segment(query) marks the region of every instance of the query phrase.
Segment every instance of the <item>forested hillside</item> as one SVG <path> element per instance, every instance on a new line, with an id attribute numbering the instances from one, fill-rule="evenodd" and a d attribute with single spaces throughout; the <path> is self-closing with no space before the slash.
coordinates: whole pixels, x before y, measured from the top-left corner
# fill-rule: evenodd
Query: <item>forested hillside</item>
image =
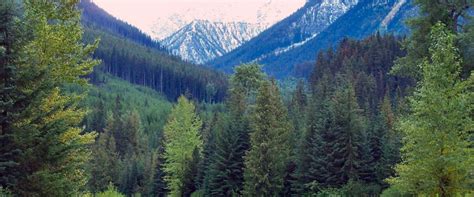
<path id="1" fill-rule="evenodd" d="M 80 7 L 83 8 L 83 14 L 82 21 L 84 25 L 85 35 L 86 42 L 90 42 L 96 38 L 100 38 L 101 41 L 94 54 L 95 58 L 102 60 L 102 64 L 95 69 L 114 75 L 132 83 L 149 87 L 163 94 L 172 101 L 176 100 L 181 94 L 189 93 L 198 100 L 210 102 L 222 101 L 225 95 L 227 83 L 226 76 L 218 72 L 199 66 L 187 63 L 181 60 L 177 57 L 172 56 L 155 41 L 132 26 L 114 18 L 91 2 L 87 0 L 81 2 Z"/>
<path id="2" fill-rule="evenodd" d="M 0 196 L 79 196 L 83 197 L 162 196 L 250 196 L 379 196 L 388 197 L 411 196 L 474 196 L 474 150 L 474 79 L 472 55 L 474 44 L 474 25 L 469 17 L 474 3 L 462 0 L 434 3 L 430 0 L 415 0 L 421 14 L 408 22 L 412 34 L 407 37 L 376 33 L 359 40 L 346 38 L 329 48 L 313 55 L 312 62 L 295 70 L 302 77 L 294 88 L 266 74 L 261 64 L 244 64 L 237 66 L 229 78 L 217 72 L 182 62 L 161 49 L 159 44 L 142 36 L 138 30 L 105 15 L 101 23 L 84 24 L 78 0 L 21 1 L 5 0 L 0 3 Z M 115 26 L 102 22 L 111 20 Z"/>
<path id="3" fill-rule="evenodd" d="M 121 192 L 127 194 L 141 193 L 146 196 L 155 196 L 165 189 L 160 167 L 163 161 L 161 157 L 163 149 L 163 128 L 174 104 L 152 89 L 137 85 L 132 85 L 127 82 L 108 75 L 100 74 L 101 81 L 93 82 L 98 85 L 91 89 L 83 105 L 91 110 L 84 120 L 85 131 L 95 131 L 99 133 L 95 143 L 91 148 L 92 152 L 91 159 L 88 167 L 91 173 L 87 186 L 91 192 L 100 192 L 106 190 L 111 184 Z M 207 106 L 202 105 L 200 116 L 207 122 L 208 113 L 219 107 Z"/>
<path id="4" fill-rule="evenodd" d="M 418 11 L 411 0 L 369 0 L 349 1 L 335 1 L 335 4 L 342 8 L 346 3 L 348 8 L 343 12 L 338 10 L 337 6 L 327 1 L 309 1 L 306 6 L 291 16 L 272 27 L 254 39 L 231 52 L 209 63 L 216 68 L 230 72 L 233 66 L 236 66 L 241 63 L 254 62 L 264 65 L 264 70 L 269 74 L 278 78 L 284 78 L 292 75 L 295 68 L 307 62 L 314 62 L 314 55 L 320 51 L 336 45 L 345 38 L 362 39 L 378 32 L 398 35 L 401 36 L 408 34 L 408 29 L 404 23 L 407 18 L 416 16 Z M 303 22 L 303 27 L 309 26 L 308 30 L 318 30 L 314 32 L 309 31 L 305 34 L 300 35 L 299 29 L 291 29 L 295 20 L 301 15 L 307 13 L 314 20 L 321 20 L 319 18 L 330 17 L 334 20 L 330 23 L 317 26 L 319 28 L 310 28 L 312 23 L 307 24 Z M 313 4 L 323 4 L 328 5 L 332 5 L 336 8 L 330 9 L 322 9 L 320 12 L 311 10 Z M 392 9 L 401 3 L 401 8 L 392 13 Z M 288 38 L 288 36 L 295 35 L 295 38 Z"/>
<path id="5" fill-rule="evenodd" d="M 141 31 L 137 28 L 108 14 L 106 11 L 99 7 L 90 0 L 83 0 L 79 2 L 79 6 L 82 10 L 82 14 L 81 16 L 82 22 L 85 26 L 93 29 L 98 28 L 110 34 L 123 37 L 131 40 L 147 47 L 157 49 L 161 51 L 166 52 L 165 48 L 162 47 L 158 42 L 153 40 L 150 36 L 146 35 Z"/>

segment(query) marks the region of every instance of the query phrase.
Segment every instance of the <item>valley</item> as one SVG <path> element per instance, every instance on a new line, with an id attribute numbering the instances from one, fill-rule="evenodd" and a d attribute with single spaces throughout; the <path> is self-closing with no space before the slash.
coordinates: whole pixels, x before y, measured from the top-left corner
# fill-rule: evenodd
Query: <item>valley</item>
<path id="1" fill-rule="evenodd" d="M 160 196 L 193 197 L 222 196 L 470 196 L 474 195 L 473 179 L 474 81 L 474 44 L 473 1 L 458 0 L 433 2 L 429 0 L 300 0 L 296 1 L 276 0 L 133 0 L 5 0 L 0 2 L 0 150 L 0 196 L 74 196 L 89 197 Z"/>

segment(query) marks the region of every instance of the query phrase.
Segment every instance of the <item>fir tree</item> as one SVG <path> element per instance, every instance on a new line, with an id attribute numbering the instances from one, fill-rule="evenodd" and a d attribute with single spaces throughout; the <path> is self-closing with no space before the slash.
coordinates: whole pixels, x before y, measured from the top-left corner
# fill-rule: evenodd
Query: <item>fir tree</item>
<path id="1" fill-rule="evenodd" d="M 332 94 L 329 88 L 329 79 L 327 75 L 324 75 L 318 84 L 314 88 L 310 104 L 309 103 L 307 130 L 303 133 L 303 137 L 298 148 L 297 157 L 297 169 L 295 175 L 297 179 L 293 187 L 293 192 L 302 195 L 314 194 L 327 186 L 326 180 L 328 177 L 328 162 L 327 153 L 332 152 L 331 147 L 327 140 L 329 140 L 330 129 L 334 121 L 332 110 L 330 103 L 330 97 Z"/>
<path id="2" fill-rule="evenodd" d="M 106 189 L 109 184 L 113 184 L 118 185 L 119 164 L 120 164 L 119 156 L 116 150 L 116 144 L 115 139 L 112 133 L 113 131 L 111 128 L 113 123 L 111 115 L 107 122 L 107 126 L 102 134 L 101 132 L 93 148 L 92 159 L 90 163 L 91 167 L 91 177 L 89 180 L 89 187 L 93 193 L 103 191 Z"/>
<path id="3" fill-rule="evenodd" d="M 202 140 L 199 133 L 202 123 L 195 113 L 195 106 L 187 99 L 182 95 L 178 100 L 178 102 L 171 112 L 164 130 L 165 134 L 165 151 L 164 155 L 165 161 L 163 170 L 165 171 L 165 180 L 167 183 L 171 196 L 181 196 L 183 190 L 187 163 L 192 160 L 194 150 L 197 149 L 200 151 L 202 147 Z"/>
<path id="4" fill-rule="evenodd" d="M 16 145 L 13 138 L 12 123 L 14 122 L 14 118 L 23 108 L 19 106 L 15 106 L 15 103 L 19 96 L 16 90 L 16 79 L 17 81 L 15 61 L 18 61 L 19 56 L 17 49 L 20 44 L 20 40 L 21 36 L 19 30 L 18 24 L 14 23 L 17 13 L 16 7 L 18 6 L 13 0 L 6 0 L 0 4 L 0 66 L 1 64 L 0 73 L 0 145 L 0 187 L 7 188 L 13 187 L 17 181 L 18 172 L 15 168 L 18 164 L 18 158 L 20 151 Z"/>
<path id="5" fill-rule="evenodd" d="M 334 186 L 341 186 L 345 184 L 350 180 L 358 180 L 361 176 L 362 169 L 364 167 L 364 156 L 368 156 L 365 152 L 365 132 L 361 112 L 356 100 L 354 89 L 350 82 L 344 80 L 341 86 L 336 91 L 332 100 L 332 103 L 334 111 L 334 123 L 332 126 L 331 131 L 334 138 L 330 141 L 328 141 L 332 149 L 328 156 L 331 163 L 329 166 L 329 174 L 327 181 Z"/>
<path id="6" fill-rule="evenodd" d="M 185 170 L 183 183 L 183 187 L 181 192 L 182 196 L 191 196 L 191 194 L 197 190 L 197 186 L 196 182 L 198 173 L 198 165 L 200 161 L 200 153 L 198 148 L 195 148 L 193 151 L 191 160 L 188 161 Z"/>
<path id="7" fill-rule="evenodd" d="M 250 140 L 251 146 L 245 157 L 244 195 L 251 196 L 271 196 L 280 195 L 283 191 L 285 171 L 287 166 L 287 159 L 290 154 L 291 149 L 288 141 L 290 134 L 290 127 L 285 110 L 282 103 L 278 89 L 274 83 L 266 81 L 261 86 L 258 94 L 255 111 L 253 115 L 252 126 L 252 131 L 250 135 Z"/>
<path id="8" fill-rule="evenodd" d="M 303 81 L 299 81 L 294 92 L 293 97 L 289 106 L 288 114 L 292 122 L 294 129 L 293 135 L 290 140 L 292 140 L 291 144 L 293 144 L 295 149 L 298 144 L 298 139 L 300 139 L 303 134 L 305 129 L 306 129 L 306 107 L 308 102 L 307 100 L 307 96 L 305 90 L 305 86 Z"/>
<path id="9" fill-rule="evenodd" d="M 242 195 L 244 176 L 244 156 L 249 147 L 249 132 L 250 128 L 249 121 L 247 117 L 255 100 L 255 94 L 264 77 L 263 73 L 259 65 L 242 65 L 236 68 L 236 72 L 231 79 L 231 86 L 230 95 L 226 103 L 228 110 L 227 115 L 220 119 L 215 138 L 215 149 L 214 153 L 207 176 L 208 186 L 207 184 L 206 194 L 214 196 Z"/>
<path id="10" fill-rule="evenodd" d="M 243 158 L 247 149 L 247 142 L 245 141 L 247 133 L 246 128 L 239 128 L 239 122 L 230 122 L 230 120 L 239 121 L 238 119 L 231 119 L 227 117 L 223 117 L 221 123 L 222 125 L 216 135 L 216 140 L 215 149 L 207 176 L 208 182 L 208 193 L 212 196 L 230 196 L 241 193 L 243 182 L 243 171 L 244 167 Z"/>
<path id="11" fill-rule="evenodd" d="M 400 125 L 398 129 L 404 132 L 403 145 L 403 161 L 396 168 L 398 177 L 388 179 L 392 186 L 402 191 L 412 194 L 435 196 L 445 196 L 466 195 L 472 192 L 472 178 L 473 160 L 472 141 L 469 141 L 469 134 L 473 129 L 473 122 L 472 118 L 473 110 L 473 95 L 471 90 L 473 86 L 474 78 L 472 74 L 469 79 L 462 81 L 460 77 L 461 65 L 459 54 L 455 46 L 455 37 L 444 24 L 438 23 L 433 29 L 431 35 L 430 59 L 424 61 L 421 65 L 423 72 L 423 77 L 420 84 L 415 93 L 410 99 L 411 113 L 400 121 Z"/>
<path id="12" fill-rule="evenodd" d="M 407 55 L 397 60 L 397 64 L 393 68 L 392 72 L 403 76 L 410 76 L 415 78 L 418 80 L 422 78 L 422 70 L 417 66 L 423 62 L 424 58 L 429 58 L 430 54 L 429 50 L 430 44 L 430 37 L 429 37 L 431 29 L 437 22 L 441 22 L 447 25 L 449 30 L 464 41 L 458 43 L 458 47 L 461 46 L 461 53 L 466 61 L 462 63 L 465 68 L 464 69 L 468 76 L 474 65 L 474 59 L 471 58 L 470 46 L 473 44 L 472 33 L 474 29 L 469 28 L 472 24 L 472 20 L 462 20 L 473 16 L 470 10 L 474 5 L 474 1 L 464 0 L 441 1 L 434 3 L 430 0 L 415 0 L 414 4 L 420 8 L 421 14 L 407 22 L 412 31 L 411 36 L 405 41 L 404 46 L 407 51 Z"/>
<path id="13" fill-rule="evenodd" d="M 24 107 L 11 128 L 22 152 L 18 162 L 21 173 L 18 177 L 18 181 L 13 190 L 16 195 L 25 196 L 37 195 L 44 196 L 70 196 L 80 191 L 87 183 L 87 176 L 85 166 L 90 157 L 89 144 L 94 143 L 95 133 L 82 133 L 82 129 L 78 127 L 86 111 L 78 105 L 84 94 L 80 92 L 67 93 L 63 88 L 68 85 L 86 88 L 88 80 L 83 77 L 91 72 L 94 65 L 98 63 L 89 57 L 97 45 L 83 45 L 82 40 L 82 32 L 80 22 L 80 13 L 76 7 L 77 1 L 24 1 L 25 9 L 23 24 L 29 31 L 29 39 L 20 49 L 21 58 L 17 65 L 18 79 L 16 88 L 21 95 L 21 99 L 17 100 L 16 105 Z"/>
<path id="14" fill-rule="evenodd" d="M 256 96 L 259 88 L 262 82 L 265 78 L 265 74 L 262 72 L 261 65 L 255 64 L 244 64 L 235 68 L 235 74 L 231 77 L 232 89 L 239 89 L 244 92 L 247 104 L 252 106 L 255 102 Z"/>
<path id="15" fill-rule="evenodd" d="M 151 191 L 153 196 L 164 197 L 165 197 L 168 192 L 168 191 L 164 177 L 165 177 L 164 166 L 165 161 L 164 154 L 165 151 L 163 146 L 164 142 L 163 138 L 160 138 L 160 145 L 157 149 L 157 156 L 154 169 L 155 171 L 153 178 L 152 187 L 152 191 Z"/>

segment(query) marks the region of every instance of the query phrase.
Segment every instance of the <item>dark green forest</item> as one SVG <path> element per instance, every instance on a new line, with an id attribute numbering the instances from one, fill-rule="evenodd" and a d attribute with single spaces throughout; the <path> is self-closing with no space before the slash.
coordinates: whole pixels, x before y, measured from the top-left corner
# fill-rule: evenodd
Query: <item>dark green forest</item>
<path id="1" fill-rule="evenodd" d="M 111 74 L 129 82 L 151 88 L 166 96 L 171 101 L 176 101 L 179 96 L 183 94 L 190 94 L 193 98 L 207 103 L 222 102 L 225 96 L 227 85 L 226 75 L 207 68 L 190 64 L 181 60 L 177 57 L 170 55 L 158 42 L 154 41 L 149 37 L 136 28 L 109 15 L 103 10 L 89 0 L 84 0 L 80 2 L 79 6 L 82 11 L 82 23 L 84 27 L 84 38 L 85 42 L 90 43 L 100 37 L 100 44 L 93 54 L 93 57 L 101 60 L 101 64 L 95 68 L 95 70 Z M 92 75 L 92 83 L 97 83 L 103 80 Z"/>
<path id="2" fill-rule="evenodd" d="M 474 124 L 473 25 L 467 13 L 473 5 L 472 1 L 457 0 L 434 3 L 429 0 L 415 0 L 423 14 L 406 22 L 412 34 L 404 37 L 378 33 L 361 40 L 347 38 L 314 55 L 314 63 L 305 64 L 300 78 L 280 81 L 265 73 L 262 65 L 247 63 L 234 68 L 233 74 L 228 75 L 183 61 L 169 54 L 160 44 L 133 27 L 107 14 L 90 1 L 68 0 L 5 0 L 0 3 L 0 115 L 0 196 L 297 196 L 474 196 Z"/>

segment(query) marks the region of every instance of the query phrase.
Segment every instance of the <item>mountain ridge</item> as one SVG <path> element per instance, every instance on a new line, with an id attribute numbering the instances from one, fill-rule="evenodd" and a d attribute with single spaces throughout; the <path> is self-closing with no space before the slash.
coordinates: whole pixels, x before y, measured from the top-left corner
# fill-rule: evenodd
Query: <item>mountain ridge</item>
<path id="1" fill-rule="evenodd" d="M 272 27 L 263 33 L 231 52 L 210 62 L 213 67 L 227 72 L 231 72 L 233 67 L 241 63 L 254 62 L 263 64 L 266 72 L 278 78 L 283 78 L 291 75 L 295 67 L 309 61 L 314 61 L 318 51 L 325 49 L 340 42 L 344 38 L 348 37 L 356 39 L 361 39 L 377 32 L 388 33 L 392 33 L 396 35 L 406 35 L 408 31 L 404 24 L 404 20 L 408 17 L 416 14 L 416 8 L 412 6 L 410 1 L 402 0 L 360 0 L 349 9 L 332 22 L 318 32 L 304 38 L 288 39 L 285 46 L 258 46 L 261 48 L 266 48 L 266 50 L 248 50 L 253 47 L 257 47 L 257 43 L 265 43 L 265 34 L 272 35 L 278 35 L 279 30 L 278 25 L 284 26 L 290 21 L 301 21 L 304 13 L 309 13 L 314 6 L 321 6 L 333 0 L 314 0 L 307 3 L 303 8 L 293 15 Z M 337 17 L 337 13 L 327 13 L 319 17 L 328 18 L 332 15 Z M 298 34 L 291 30 L 287 35 Z M 341 3 L 342 1 L 334 0 Z"/>
<path id="2" fill-rule="evenodd" d="M 102 72 L 115 76 L 132 84 L 144 86 L 153 89 L 162 94 L 171 101 L 175 101 L 181 95 L 186 94 L 197 100 L 202 101 L 215 102 L 223 100 L 225 96 L 227 87 L 227 79 L 225 75 L 213 69 L 192 64 L 183 61 L 179 58 L 170 54 L 168 51 L 162 48 L 160 43 L 155 41 L 151 40 L 149 36 L 140 31 L 135 27 L 112 16 L 89 0 L 82 0 L 79 6 L 83 13 L 82 21 L 84 29 L 84 42 L 88 43 L 93 42 L 96 38 L 100 38 L 99 46 L 94 52 L 93 57 L 101 60 L 101 64 L 94 69 L 94 73 L 91 75 L 92 81 L 101 81 L 96 74 Z"/>
<path id="3" fill-rule="evenodd" d="M 162 40 L 161 43 L 173 54 L 182 57 L 184 60 L 199 64 L 202 64 L 210 60 L 229 52 L 255 36 L 261 32 L 265 28 L 266 24 L 254 24 L 243 22 L 213 22 L 206 20 L 195 20 L 190 23 L 168 37 Z"/>
<path id="4" fill-rule="evenodd" d="M 235 65 L 241 63 L 253 61 L 277 51 L 305 41 L 305 40 L 318 34 L 357 3 L 359 0 L 312 0 L 314 1 L 309 1 L 301 8 L 288 17 L 277 23 L 260 34 L 253 39 L 227 54 L 208 63 L 214 67 L 229 72 L 233 70 L 225 65 Z M 254 51 L 254 53 L 248 53 L 248 51 Z"/>

